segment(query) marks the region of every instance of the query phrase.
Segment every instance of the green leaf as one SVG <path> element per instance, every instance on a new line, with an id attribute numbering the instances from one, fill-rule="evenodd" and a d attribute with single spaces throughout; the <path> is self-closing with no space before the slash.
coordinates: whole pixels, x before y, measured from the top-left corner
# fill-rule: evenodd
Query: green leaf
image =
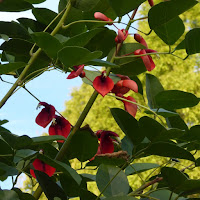
<path id="1" fill-rule="evenodd" d="M 150 109 L 153 111 L 159 115 L 160 115 L 166 118 L 169 117 L 173 116 L 177 116 L 178 114 L 178 113 L 166 110 L 162 108 L 158 108 L 160 109 Z M 145 113 L 150 114 L 155 114 L 147 110 L 146 112 L 145 110 Z"/>
<path id="2" fill-rule="evenodd" d="M 160 189 L 160 190 L 153 191 L 150 195 L 152 197 L 157 198 L 155 199 L 165 200 L 169 200 L 171 197 L 171 200 L 175 200 L 176 199 L 178 195 L 174 193 L 172 194 L 173 193 L 169 190 L 164 189 Z M 185 199 L 179 198 L 176 200 L 187 200 Z"/>
<path id="3" fill-rule="evenodd" d="M 78 9 L 83 11 L 87 11 L 92 9 L 97 5 L 100 0 L 94 0 L 96 1 L 92 0 L 76 0 L 74 5 L 73 6 Z"/>
<path id="4" fill-rule="evenodd" d="M 140 131 L 137 120 L 127 112 L 121 109 L 117 108 L 111 108 L 111 113 L 113 116 L 115 120 L 123 132 L 127 135 L 134 145 L 136 145 L 140 143 L 144 138 L 143 132 Z"/>
<path id="5" fill-rule="evenodd" d="M 8 22 L 0 21 L 0 34 L 4 34 L 10 37 L 11 38 L 17 38 L 26 39 L 30 39 L 30 36 L 25 28 L 22 27 L 19 23 L 13 22 Z M 4 1 L 4 2 L 8 2 L 6 1 L 8 0 Z M 1 2 L 0 6 L 2 4 Z"/>
<path id="6" fill-rule="evenodd" d="M 18 174 L 18 171 L 15 167 L 11 166 L 8 165 L 1 162 L 0 163 L 0 170 L 2 170 L 5 172 L 0 175 L 0 180 L 2 180 L 2 181 L 8 177 L 9 176 L 14 176 Z"/>
<path id="7" fill-rule="evenodd" d="M 174 50 L 179 50 L 187 48 L 186 47 L 185 43 L 185 39 L 181 41 Z"/>
<path id="8" fill-rule="evenodd" d="M 17 21 L 20 21 L 18 22 L 28 30 L 30 29 L 34 32 L 40 32 L 42 31 L 47 27 L 43 24 L 42 24 L 39 22 L 32 19 L 26 18 L 18 18 Z"/>
<path id="9" fill-rule="evenodd" d="M 176 168 L 168 167 L 163 167 L 161 170 L 161 174 L 163 177 L 165 182 L 166 181 L 168 184 L 169 188 L 173 191 L 175 191 L 177 187 L 181 185 L 184 181 L 188 180 L 187 176 L 183 173 L 177 169 Z"/>
<path id="10" fill-rule="evenodd" d="M 156 103 L 155 96 L 160 92 L 164 91 L 164 89 L 162 85 L 157 77 L 151 74 L 146 74 L 146 91 L 148 102 L 149 107 L 153 109 L 154 108 L 158 108 L 157 104 Z"/>
<path id="11" fill-rule="evenodd" d="M 53 11 L 45 8 L 34 8 L 33 7 L 32 12 L 35 17 L 37 21 L 45 25 L 51 24 L 50 23 L 57 15 L 58 14 Z M 59 21 L 60 18 L 56 19 L 54 23 L 49 27 L 52 29 L 53 29 Z"/>
<path id="12" fill-rule="evenodd" d="M 20 200 L 16 192 L 12 190 L 0 190 L 0 199 L 5 200 Z"/>
<path id="13" fill-rule="evenodd" d="M 1 139 L 0 140 L 0 156 L 11 156 L 12 158 L 13 151 L 9 145 Z"/>
<path id="14" fill-rule="evenodd" d="M 115 40 L 114 40 L 116 36 L 116 32 L 112 31 L 114 30 L 110 30 L 106 28 L 104 30 L 96 34 L 88 43 L 85 47 L 91 51 L 101 51 L 104 53 L 101 56 L 101 58 L 107 57 L 107 56 L 111 49 L 113 49 L 116 45 Z"/>
<path id="15" fill-rule="evenodd" d="M 176 191 L 177 193 L 181 193 L 181 195 L 186 196 L 184 195 L 199 194 L 200 190 L 200 180 L 187 180 L 183 182 L 181 186 L 180 184 L 180 188 L 179 186 Z"/>
<path id="16" fill-rule="evenodd" d="M 135 9 L 146 0 L 136 0 L 132 1 L 126 0 L 122 1 L 120 0 L 109 0 L 110 4 L 115 11 L 118 16 L 120 17 L 130 12 Z"/>
<path id="17" fill-rule="evenodd" d="M 179 116 L 173 116 L 166 118 L 166 121 L 169 128 L 177 128 L 183 130 L 188 130 L 188 127 L 182 118 L 178 115 Z"/>
<path id="18" fill-rule="evenodd" d="M 92 86 L 93 85 L 93 81 L 96 77 L 101 75 L 101 72 L 97 71 L 84 70 L 86 74 L 86 77 L 88 78 L 83 77 L 85 78 L 82 78 L 82 80 L 83 82 Z M 114 84 L 118 82 L 120 79 L 120 78 L 113 74 L 110 74 L 109 77 L 113 80 Z"/>
<path id="19" fill-rule="evenodd" d="M 113 63 L 110 63 L 110 62 L 99 59 L 96 59 L 92 60 L 86 63 L 86 65 L 100 66 L 105 67 L 118 68 L 119 66 Z"/>
<path id="20" fill-rule="evenodd" d="M 91 158 L 97 153 L 98 145 L 98 139 L 88 131 L 77 131 L 75 135 L 73 136 L 71 141 L 69 145 L 68 151 L 66 152 L 66 156 L 70 158 L 69 159 L 73 158 L 77 158 L 79 161 L 83 162 L 90 159 Z"/>
<path id="21" fill-rule="evenodd" d="M 160 165 L 153 163 L 135 163 L 131 165 L 130 165 L 126 168 L 125 173 L 127 176 L 130 175 L 131 175 L 143 172 L 154 168 L 158 168 Z"/>
<path id="22" fill-rule="evenodd" d="M 153 6 L 150 10 L 148 14 L 148 16 L 149 24 L 150 28 L 154 30 L 155 28 L 160 26 L 168 22 L 174 18 L 181 14 L 187 10 L 191 8 L 198 3 L 196 0 L 189 0 L 191 1 L 185 0 L 175 0 L 171 1 L 168 1 L 162 2 Z"/>
<path id="23" fill-rule="evenodd" d="M 98 156 L 95 156 L 94 160 L 93 160 L 88 163 L 87 162 L 87 166 L 98 166 L 102 164 L 108 165 L 119 166 L 119 167 L 126 163 L 128 161 L 122 157 L 119 156 L 119 155 L 115 157 L 114 158 L 114 154 L 113 156 L 108 156 L 110 157 L 106 156 L 102 155 L 102 156 L 100 155 L 96 155 Z"/>
<path id="24" fill-rule="evenodd" d="M 4 124 L 10 122 L 7 120 L 0 120 L 0 126 Z"/>
<path id="25" fill-rule="evenodd" d="M 159 93 L 155 96 L 155 99 L 158 106 L 163 108 L 171 110 L 184 108 L 188 107 L 192 107 L 198 104 L 199 102 L 199 100 L 194 94 L 182 91 L 176 90 L 167 90 Z"/>
<path id="26" fill-rule="evenodd" d="M 8 72 L 12 72 L 18 69 L 26 66 L 26 63 L 20 62 L 14 62 L 16 63 L 11 63 L 0 65 L 0 75 L 10 73 Z"/>
<path id="27" fill-rule="evenodd" d="M 40 171 L 36 170 L 34 170 L 34 172 L 39 183 L 46 196 L 49 200 L 54 200 L 54 197 L 58 197 L 62 200 L 68 200 L 67 196 L 66 195 L 62 189 L 54 182 L 52 180 L 48 175 Z"/>
<path id="28" fill-rule="evenodd" d="M 54 37 L 47 33 L 43 32 L 37 32 L 39 33 L 35 33 L 31 34 L 33 39 L 38 46 L 50 57 L 56 59 L 57 55 L 57 52 L 62 48 L 62 44 Z"/>
<path id="29" fill-rule="evenodd" d="M 188 151 L 183 148 L 176 145 L 172 143 L 164 142 L 156 142 L 147 148 L 146 153 L 148 155 L 157 155 L 167 157 L 171 157 L 176 158 L 185 159 L 193 161 L 195 160 L 192 154 Z"/>
<path id="30" fill-rule="evenodd" d="M 65 142 L 66 138 L 60 135 L 52 135 L 50 136 L 43 136 L 35 137 L 31 138 L 33 142 L 33 145 L 41 144 L 46 143 L 50 143 L 54 141 L 60 140 L 64 140 Z"/>
<path id="31" fill-rule="evenodd" d="M 77 46 L 84 47 L 94 36 L 100 32 L 104 31 L 106 29 L 100 28 L 96 28 L 80 34 L 73 37 L 72 37 L 63 44 L 63 46 Z"/>
<path id="32" fill-rule="evenodd" d="M 29 149 L 24 149 L 16 151 L 15 157 L 14 158 L 14 162 L 16 163 L 20 161 L 21 160 L 27 160 L 33 157 L 37 154 L 38 154 L 38 151 L 36 151 Z"/>
<path id="33" fill-rule="evenodd" d="M 23 0 L 32 4 L 39 4 L 46 1 L 47 0 Z"/>
<path id="34" fill-rule="evenodd" d="M 160 124 L 160 123 L 153 119 L 149 117 L 145 116 L 143 117 L 141 117 L 139 121 L 140 132 L 141 132 L 151 141 L 155 141 L 156 139 L 161 133 L 166 131 L 165 127 Z"/>
<path id="35" fill-rule="evenodd" d="M 28 10 L 33 8 L 32 4 L 29 3 L 25 1 L 21 0 L 17 0 L 17 2 L 14 0 L 3 0 L 0 4 L 0 11 L 13 12 L 18 12 Z"/>
<path id="36" fill-rule="evenodd" d="M 99 168 L 96 175 L 96 181 L 98 188 L 102 193 L 103 190 L 103 194 L 107 197 L 123 195 L 124 193 L 124 195 L 128 194 L 129 190 L 129 184 L 127 178 L 125 174 L 120 168 L 108 165 L 101 164 Z M 104 189 L 108 183 L 110 183 L 106 189 L 105 191 Z M 116 174 L 118 175 L 114 178 L 114 177 Z M 113 177 L 114 179 L 112 180 Z"/>
<path id="37" fill-rule="evenodd" d="M 60 60 L 67 68 L 70 67 L 77 65 L 83 64 L 99 57 L 102 55 L 102 52 L 99 51 L 91 52 L 88 50 L 82 47 L 70 46 L 72 47 L 66 47 L 62 49 L 58 52 L 58 56 Z"/>
<path id="38" fill-rule="evenodd" d="M 127 151 L 129 155 L 132 155 L 133 150 L 134 146 L 131 140 L 130 140 L 126 135 L 122 140 L 121 146 L 122 150 Z"/>
<path id="39" fill-rule="evenodd" d="M 187 54 L 190 55 L 197 53 L 200 53 L 200 39 L 199 41 L 200 33 L 200 28 L 196 28 L 191 30 L 186 34 L 185 39 L 185 45 Z"/>
<path id="40" fill-rule="evenodd" d="M 161 26 L 155 27 L 154 32 L 168 45 L 173 45 L 181 36 L 184 32 L 185 31 L 185 27 L 182 20 L 181 21 L 180 17 L 175 17 L 175 18 L 171 20 L 166 23 L 162 24 Z"/>
<path id="41" fill-rule="evenodd" d="M 21 200 L 36 200 L 32 195 L 27 193 L 23 193 L 20 189 L 16 188 L 11 189 L 14 190 L 18 195 L 20 199 Z"/>

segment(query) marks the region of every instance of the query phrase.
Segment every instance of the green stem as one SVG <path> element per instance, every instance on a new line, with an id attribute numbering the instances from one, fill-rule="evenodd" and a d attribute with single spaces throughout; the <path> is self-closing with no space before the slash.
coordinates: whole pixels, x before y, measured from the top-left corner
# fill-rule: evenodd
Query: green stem
<path id="1" fill-rule="evenodd" d="M 108 21 L 110 22 L 106 21 L 91 20 L 77 20 L 79 21 L 75 21 L 70 23 L 66 25 L 63 25 L 62 28 L 65 29 L 69 28 L 71 25 L 78 23 L 86 23 L 84 22 L 91 23 L 101 23 L 106 24 L 119 23 L 114 21 Z"/>
<path id="2" fill-rule="evenodd" d="M 26 75 L 27 72 L 32 65 L 38 57 L 42 51 L 42 50 L 40 47 L 31 57 L 28 63 L 20 75 L 17 80 L 10 89 L 1 101 L 0 104 L 0 108 L 2 108 L 2 107 L 10 97 L 18 86 L 22 85 L 22 81 Z M 63 24 L 71 8 L 71 3 L 69 0 L 68 3 L 66 7 L 66 10 L 61 19 L 55 28 L 52 32 L 51 35 L 53 36 L 59 31 Z"/>
<path id="3" fill-rule="evenodd" d="M 94 91 L 92 95 L 87 103 L 87 104 L 84 109 L 79 118 L 70 134 L 68 136 L 65 142 L 60 150 L 57 155 L 55 159 L 58 160 L 62 160 L 62 159 L 66 153 L 68 148 L 71 141 L 71 139 L 78 129 L 79 129 L 87 115 L 92 106 L 98 95 L 98 92 L 96 91 Z"/>

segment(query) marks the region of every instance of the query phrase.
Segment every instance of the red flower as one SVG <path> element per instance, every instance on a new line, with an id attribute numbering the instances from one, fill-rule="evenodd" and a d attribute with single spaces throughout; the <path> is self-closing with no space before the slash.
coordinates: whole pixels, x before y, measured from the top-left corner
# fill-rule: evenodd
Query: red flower
<path id="1" fill-rule="evenodd" d="M 145 66 L 148 71 L 150 71 L 154 69 L 155 68 L 155 64 L 152 59 L 150 55 L 143 55 L 145 56 L 141 56 L 141 60 L 142 59 Z M 140 55 L 148 53 L 152 53 L 156 52 L 155 50 L 147 49 L 139 49 L 135 51 L 134 50 L 134 55 Z"/>
<path id="2" fill-rule="evenodd" d="M 96 77 L 93 82 L 93 86 L 97 92 L 101 94 L 103 97 L 109 92 L 113 89 L 114 85 L 114 84 L 113 80 L 106 75 L 106 71 L 103 71 L 101 75 Z"/>
<path id="3" fill-rule="evenodd" d="M 147 44 L 143 37 L 142 36 L 138 34 L 134 34 L 134 39 L 138 42 L 143 45 L 147 48 L 148 48 Z"/>
<path id="4" fill-rule="evenodd" d="M 100 12 L 95 12 L 94 15 L 95 19 L 97 19 L 103 21 L 107 21 L 110 22 L 108 21 L 113 21 L 113 20 L 107 17 L 107 16 Z M 108 23 L 108 25 L 113 25 L 110 23 Z"/>
<path id="5" fill-rule="evenodd" d="M 32 166 L 36 169 L 34 170 L 38 170 L 41 171 L 45 173 L 49 176 L 51 177 L 54 173 L 55 173 L 56 169 L 49 165 L 38 159 L 35 159 L 32 164 L 34 165 Z M 36 178 L 35 174 L 33 169 L 30 169 L 30 172 L 33 177 Z"/>
<path id="6" fill-rule="evenodd" d="M 128 76 L 125 76 L 123 75 L 118 74 L 116 75 L 122 79 L 115 84 L 113 90 L 112 88 L 112 93 L 115 93 L 117 96 L 117 94 L 121 94 L 123 95 L 127 93 L 130 89 L 137 93 L 138 91 L 138 87 L 135 81 L 131 80 Z"/>
<path id="7" fill-rule="evenodd" d="M 40 102 L 38 105 L 39 108 L 41 105 L 44 106 L 44 107 L 41 112 L 40 112 L 36 118 L 36 123 L 44 128 L 51 122 L 55 114 L 55 107 L 51 105 L 46 103 L 47 102 Z"/>
<path id="8" fill-rule="evenodd" d="M 85 72 L 83 71 L 84 67 L 84 65 L 81 65 L 77 66 L 73 66 L 74 70 L 68 75 L 67 79 L 72 79 L 79 76 L 82 78 L 86 77 L 85 76 Z"/>
<path id="9" fill-rule="evenodd" d="M 63 117 L 62 117 L 55 115 L 55 120 L 54 120 L 49 128 L 49 135 L 61 135 L 65 137 L 66 138 L 67 138 L 71 130 L 71 125 L 68 120 L 67 120 Z M 59 140 L 57 141 L 62 143 L 65 141 L 61 140 Z"/>
<path id="10" fill-rule="evenodd" d="M 153 0 L 148 0 L 149 3 L 151 7 L 155 5 L 154 4 Z"/>
<path id="11" fill-rule="evenodd" d="M 134 117 L 136 116 L 137 109 L 137 105 L 135 104 L 133 104 L 124 100 L 122 101 L 124 104 L 125 110 L 131 115 Z M 133 97 L 130 96 L 126 97 L 122 97 L 128 100 L 136 103 L 136 101 Z"/>
<path id="12" fill-rule="evenodd" d="M 118 34 L 115 38 L 115 42 L 117 43 L 121 43 L 127 38 L 128 34 L 128 30 L 123 29 L 119 30 L 121 29 L 118 29 Z"/>

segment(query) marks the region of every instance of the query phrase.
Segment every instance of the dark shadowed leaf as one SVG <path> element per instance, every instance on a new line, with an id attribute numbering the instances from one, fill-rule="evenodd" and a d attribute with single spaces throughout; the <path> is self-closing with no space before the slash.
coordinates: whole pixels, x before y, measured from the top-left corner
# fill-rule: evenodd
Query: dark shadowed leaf
<path id="1" fill-rule="evenodd" d="M 66 200 L 68 199 L 66 195 L 62 189 L 46 174 L 40 171 L 36 170 L 34 170 L 34 172 L 39 183 L 42 188 L 42 189 L 49 200 L 54 200 L 54 197 L 58 197 L 62 200 Z"/>
<path id="2" fill-rule="evenodd" d="M 162 26 L 155 27 L 154 31 L 165 43 L 169 45 L 173 45 L 181 36 L 184 32 L 185 31 L 185 27 L 182 20 L 181 20 L 178 16 L 173 19 L 169 21 L 168 22 L 161 25 Z"/>
<path id="3" fill-rule="evenodd" d="M 127 178 L 125 174 L 120 168 L 108 165 L 101 164 L 97 172 L 96 179 L 97 185 L 99 190 L 102 191 L 103 191 L 106 185 L 110 182 L 113 177 L 117 174 L 117 175 L 112 181 L 103 193 L 106 197 L 117 196 L 121 195 L 120 196 L 124 194 L 124 195 L 128 194 L 129 188 L 129 184 Z"/>
<path id="4" fill-rule="evenodd" d="M 200 39 L 199 41 L 200 33 L 200 28 L 196 28 L 191 30 L 186 34 L 185 39 L 185 45 L 187 54 L 190 55 L 197 53 L 200 53 Z"/>
<path id="5" fill-rule="evenodd" d="M 8 22 L 0 21 L 0 34 L 4 34 L 10 37 L 11 38 L 17 38 L 26 39 L 30 39 L 30 36 L 25 28 L 22 27 L 19 23 L 13 22 Z"/>
<path id="6" fill-rule="evenodd" d="M 165 189 L 159 189 L 161 190 L 157 190 L 151 193 L 150 196 L 160 200 L 169 200 L 170 197 L 172 199 L 170 200 L 174 200 L 176 199 L 178 195 L 174 193 L 172 194 L 173 193 L 169 190 Z M 181 197 L 176 200 L 185 200 L 187 199 Z M 146 198 L 143 200 L 147 200 Z"/>
<path id="7" fill-rule="evenodd" d="M 112 108 L 111 110 L 111 114 L 112 114 L 115 120 L 121 129 L 129 138 L 133 143 L 135 145 L 139 144 L 144 138 L 143 132 L 140 131 L 137 120 L 127 112 L 121 109 L 117 108 Z"/>
<path id="8" fill-rule="evenodd" d="M 0 199 L 5 200 L 20 200 L 16 192 L 12 190 L 0 190 Z"/>
<path id="9" fill-rule="evenodd" d="M 35 197 L 34 198 L 31 194 L 25 193 L 23 193 L 20 189 L 16 188 L 13 188 L 13 189 L 18 195 L 20 199 L 21 200 L 36 200 Z"/>
<path id="10" fill-rule="evenodd" d="M 125 173 L 127 176 L 130 175 L 131 175 L 143 172 L 154 168 L 158 168 L 160 165 L 153 163 L 135 163 L 131 165 L 126 168 Z"/>
<path id="11" fill-rule="evenodd" d="M 182 91 L 176 90 L 167 90 L 165 91 L 159 92 L 155 97 L 156 102 L 159 107 L 171 110 L 184 108 L 188 107 L 192 107 L 198 104 L 199 102 L 199 100 L 194 94 Z"/>
<path id="12" fill-rule="evenodd" d="M 9 176 L 14 176 L 18 174 L 18 170 L 13 166 L 10 166 L 6 164 L 0 162 L 0 170 L 3 170 L 4 172 L 5 173 L 1 173 L 0 177 L 0 181 L 1 179 L 2 181 L 8 177 Z"/>
<path id="13" fill-rule="evenodd" d="M 62 47 L 61 43 L 54 37 L 47 33 L 43 32 L 39 32 L 31 34 L 32 37 L 36 44 L 50 57 L 56 59 L 57 55 L 57 53 Z"/>
<path id="14" fill-rule="evenodd" d="M 155 76 L 150 74 L 146 74 L 146 91 L 148 102 L 149 107 L 152 108 L 158 108 L 157 104 L 156 103 L 155 97 L 159 92 L 164 91 L 164 89 L 158 78 Z"/>
<path id="15" fill-rule="evenodd" d="M 129 155 L 132 155 L 133 148 L 134 146 L 132 142 L 129 138 L 130 137 L 125 136 L 122 140 L 121 146 L 122 150 L 127 151 Z"/>
<path id="16" fill-rule="evenodd" d="M 83 64 L 92 60 L 98 58 L 102 55 L 102 52 L 99 51 L 91 52 L 88 50 L 82 47 L 72 46 L 68 47 L 66 47 L 62 49 L 58 52 L 58 56 L 60 60 L 67 68 L 70 67 L 77 65 Z"/>
<path id="17" fill-rule="evenodd" d="M 115 197 L 110 197 L 104 199 L 106 200 L 138 200 L 136 198 L 129 196 L 117 196 Z"/>
<path id="18" fill-rule="evenodd" d="M 27 1 L 21 0 L 17 0 L 17 3 L 16 0 L 5 0 L 1 2 L 0 5 L 0 11 L 13 12 L 18 12 L 28 10 L 33 8 L 32 4 L 28 3 Z"/>
<path id="19" fill-rule="evenodd" d="M 43 2 L 47 0 L 23 0 L 32 4 L 38 4 Z"/>
<path id="20" fill-rule="evenodd" d="M 149 117 L 145 116 L 141 118 L 140 117 L 139 123 L 140 131 L 151 141 L 155 141 L 158 136 L 163 132 L 166 131 L 165 127 L 160 124 L 160 123 L 153 119 Z"/>
<path id="21" fill-rule="evenodd" d="M 193 161 L 195 160 L 192 154 L 188 151 L 183 148 L 176 145 L 176 144 L 165 142 L 156 142 L 147 148 L 146 153 L 148 155 L 157 155 L 161 156 L 168 157 L 178 158 L 185 159 Z"/>
<path id="22" fill-rule="evenodd" d="M 175 191 L 177 187 L 181 185 L 184 181 L 188 180 L 187 176 L 183 173 L 177 169 L 176 168 L 168 167 L 163 167 L 161 170 L 161 175 L 163 176 L 164 180 L 165 181 L 166 181 L 168 185 L 171 190 Z"/>
<path id="23" fill-rule="evenodd" d="M 0 76 L 2 74 L 6 74 L 10 72 L 12 72 L 18 69 L 26 66 L 26 63 L 20 62 L 14 62 L 16 63 L 11 63 L 0 65 Z"/>
<path id="24" fill-rule="evenodd" d="M 182 183 L 177 189 L 176 191 L 177 193 L 181 193 L 181 195 L 186 196 L 184 195 L 199 194 L 200 190 L 200 181 L 199 179 L 197 180 L 187 180 Z"/>
<path id="25" fill-rule="evenodd" d="M 191 1 L 185 0 L 174 0 L 172 1 L 167 1 L 157 4 L 150 9 L 148 16 L 149 24 L 151 29 L 155 29 L 155 28 L 160 26 L 168 22 L 179 15 L 192 7 L 197 4 L 197 1 L 195 0 L 189 0 Z"/>
<path id="26" fill-rule="evenodd" d="M 182 118 L 178 115 L 179 116 L 175 116 L 167 117 L 166 120 L 167 124 L 169 128 L 177 128 L 183 130 L 188 130 L 188 127 Z"/>
<path id="27" fill-rule="evenodd" d="M 96 154 L 98 147 L 98 139 L 88 131 L 78 131 L 73 137 L 71 141 L 69 146 L 68 151 L 65 155 L 69 157 L 69 159 L 74 158 L 76 158 L 83 162 L 90 159 L 91 158 Z"/>
<path id="28" fill-rule="evenodd" d="M 185 39 L 183 40 L 179 43 L 175 49 L 175 50 L 179 50 L 184 49 L 186 48 L 185 41 Z"/>
<path id="29" fill-rule="evenodd" d="M 115 11 L 118 16 L 120 17 L 126 14 L 135 9 L 146 0 L 136 0 L 132 1 L 126 0 L 120 1 L 122 0 L 109 0 L 110 4 Z"/>
<path id="30" fill-rule="evenodd" d="M 99 66 L 105 67 L 118 68 L 119 66 L 113 63 L 110 63 L 110 62 L 99 59 L 95 59 L 93 60 L 92 60 L 86 63 L 86 65 L 90 65 Z"/>
<path id="31" fill-rule="evenodd" d="M 64 43 L 63 42 L 63 46 L 78 46 L 83 47 L 98 33 L 106 29 L 100 28 L 95 28 L 97 29 L 88 30 L 90 31 L 86 32 L 80 34 L 73 37 L 72 37 Z"/>
<path id="32" fill-rule="evenodd" d="M 73 5 L 74 7 L 83 11 L 88 11 L 92 9 L 97 5 L 100 0 L 94 0 L 96 1 L 92 0 L 76 0 L 74 4 Z"/>

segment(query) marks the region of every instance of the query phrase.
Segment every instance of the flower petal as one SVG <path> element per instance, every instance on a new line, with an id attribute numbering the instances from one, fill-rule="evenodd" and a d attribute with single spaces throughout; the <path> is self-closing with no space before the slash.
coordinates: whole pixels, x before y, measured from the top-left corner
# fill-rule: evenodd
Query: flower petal
<path id="1" fill-rule="evenodd" d="M 152 64 L 149 58 L 151 56 L 146 55 L 145 56 L 141 56 L 142 59 L 145 66 L 148 71 L 151 71 L 151 64 Z M 140 54 L 146 54 L 146 52 L 144 49 L 140 51 Z"/>
<path id="2" fill-rule="evenodd" d="M 136 82 L 132 80 L 122 80 L 122 86 L 128 88 L 137 93 L 138 91 L 138 86 Z"/>
<path id="3" fill-rule="evenodd" d="M 148 0 L 149 4 L 151 7 L 155 5 L 154 4 L 153 0 Z"/>
<path id="4" fill-rule="evenodd" d="M 95 19 L 97 19 L 103 21 L 113 21 L 113 20 L 107 17 L 107 16 L 100 12 L 95 12 L 94 15 Z M 113 24 L 108 24 L 111 25 Z"/>
<path id="5" fill-rule="evenodd" d="M 148 48 L 147 44 L 143 37 L 142 36 L 138 34 L 134 34 L 134 39 L 141 44 Z"/>
<path id="6" fill-rule="evenodd" d="M 131 102 L 123 101 L 125 108 L 126 111 L 134 117 L 135 117 L 137 110 L 137 105 L 135 104 L 129 103 Z M 137 101 L 132 97 L 130 96 L 126 97 L 122 97 L 130 101 L 135 102 Z"/>
<path id="7" fill-rule="evenodd" d="M 112 79 L 108 77 L 102 77 L 102 74 L 101 76 L 97 76 L 94 80 L 93 82 L 93 86 L 97 92 L 101 94 L 103 97 L 113 89 L 114 85 L 114 83 Z"/>
<path id="8" fill-rule="evenodd" d="M 62 117 L 56 115 L 55 118 L 55 122 L 53 122 L 49 128 L 49 135 L 61 135 L 65 137 L 66 138 L 67 138 L 71 130 L 71 123 L 70 125 L 69 121 Z M 61 140 L 59 140 L 57 141 L 62 143 L 65 141 Z"/>
<path id="9" fill-rule="evenodd" d="M 51 122 L 55 114 L 55 107 L 51 105 L 44 102 L 40 102 L 39 105 L 42 105 L 46 107 L 44 108 L 43 108 L 41 112 L 40 112 L 36 118 L 36 123 L 44 128 Z"/>
<path id="10" fill-rule="evenodd" d="M 36 169 L 34 170 L 38 170 L 41 171 L 45 173 L 49 176 L 51 177 L 54 173 L 55 173 L 56 169 L 49 165 L 38 159 L 35 159 L 32 164 L 34 165 L 32 166 Z M 30 172 L 33 177 L 36 178 L 35 174 L 33 169 L 30 169 Z"/>

